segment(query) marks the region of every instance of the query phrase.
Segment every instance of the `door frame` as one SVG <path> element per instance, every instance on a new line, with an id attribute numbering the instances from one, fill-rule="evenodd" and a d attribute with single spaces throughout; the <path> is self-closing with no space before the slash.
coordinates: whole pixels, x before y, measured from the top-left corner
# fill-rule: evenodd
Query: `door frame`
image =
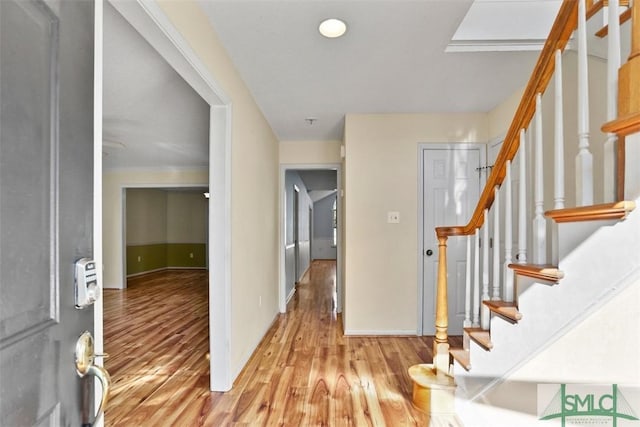
<path id="1" fill-rule="evenodd" d="M 209 157 L 209 191 L 212 196 L 209 200 L 208 238 L 209 244 L 208 265 L 216 265 L 220 268 L 209 269 L 209 340 L 210 362 L 210 391 L 227 391 L 231 389 L 233 381 L 233 374 L 231 370 L 231 171 L 231 132 L 232 114 L 231 101 L 211 73 L 181 34 L 173 25 L 155 1 L 151 0 L 138 0 L 136 1 L 109 1 L 112 5 L 160 54 L 181 76 L 210 106 Z M 102 332 L 103 310 L 96 310 L 96 331 L 100 328 L 100 337 L 96 336 L 96 349 L 103 349 L 103 336 Z M 96 218 L 96 223 L 102 225 L 102 218 Z M 101 134 L 98 149 L 101 154 Z"/>
<path id="2" fill-rule="evenodd" d="M 423 154 L 425 150 L 442 150 L 479 149 L 480 161 L 481 165 L 486 163 L 486 157 L 487 143 L 419 143 L 417 151 L 418 163 L 418 192 L 417 196 L 418 204 L 417 208 L 418 245 L 418 251 L 417 255 L 418 261 L 418 270 L 417 285 L 418 289 L 417 306 L 417 335 L 422 336 L 424 332 L 424 309 L 423 305 L 424 293 L 424 256 L 425 252 L 424 229 L 424 214 L 423 210 L 424 202 L 424 177 L 425 173 L 424 166 L 424 158 Z M 481 178 L 479 193 L 480 193 L 484 185 Z"/>
<path id="3" fill-rule="evenodd" d="M 285 176 L 287 171 L 300 170 L 335 170 L 337 179 L 337 228 L 336 267 L 336 291 L 337 295 L 336 308 L 337 313 L 342 313 L 343 295 L 343 270 L 342 255 L 343 251 L 342 238 L 342 222 L 340 213 L 342 208 L 342 202 L 341 198 L 342 190 L 342 165 L 339 163 L 328 163 L 324 164 L 280 164 L 279 193 L 279 225 L 280 229 L 279 234 L 279 278 L 278 297 L 280 313 L 286 313 L 287 294 L 286 293 L 286 266 L 285 262 L 286 242 L 286 203 L 285 196 L 286 192 L 285 181 Z M 309 256 L 312 258 L 311 251 Z"/>
<path id="4" fill-rule="evenodd" d="M 300 216 L 299 212 L 300 196 L 300 190 L 298 186 L 294 184 L 292 193 L 293 197 L 292 222 L 293 228 L 294 259 L 294 286 L 299 282 L 300 278 L 300 241 L 299 243 L 300 235 L 299 228 Z"/>

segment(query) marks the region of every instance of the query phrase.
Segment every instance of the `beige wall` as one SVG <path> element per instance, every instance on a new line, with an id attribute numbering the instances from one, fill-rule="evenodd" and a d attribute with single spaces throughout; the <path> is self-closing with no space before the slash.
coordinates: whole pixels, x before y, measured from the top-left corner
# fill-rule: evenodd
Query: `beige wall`
<path id="1" fill-rule="evenodd" d="M 196 193 L 192 192 L 172 191 L 167 191 L 167 243 L 207 243 L 207 205 L 208 201 L 201 192 Z"/>
<path id="2" fill-rule="evenodd" d="M 126 245 L 144 245 L 162 243 L 167 243 L 167 194 L 165 190 L 145 189 L 131 189 L 127 191 L 126 204 Z"/>
<path id="3" fill-rule="evenodd" d="M 103 230 L 104 288 L 123 288 L 124 267 L 123 258 L 123 225 L 122 221 L 123 209 L 123 189 L 130 187 L 195 186 L 208 187 L 208 173 L 204 171 L 189 170 L 159 171 L 150 171 L 108 171 L 103 174 Z"/>
<path id="4" fill-rule="evenodd" d="M 345 306 L 344 319 L 346 332 L 351 334 L 396 333 L 415 334 L 417 329 L 418 285 L 418 147 L 419 143 L 485 143 L 488 139 L 487 114 L 446 114 L 358 115 L 354 114 L 346 116 L 345 141 L 346 150 L 345 167 Z M 399 224 L 387 224 L 386 219 L 387 211 L 399 211 L 401 220 Z"/>
<path id="5" fill-rule="evenodd" d="M 279 158 L 280 164 L 328 164 L 341 163 L 340 148 L 342 141 L 281 141 L 279 147 Z"/>
<path id="6" fill-rule="evenodd" d="M 278 158 L 278 141 L 224 49 L 197 1 L 158 0 L 158 4 L 175 27 L 183 36 L 215 78 L 232 102 L 231 193 L 231 255 L 232 263 L 231 270 L 232 290 L 230 359 L 232 363 L 232 379 L 238 374 L 272 322 L 278 310 Z"/>
<path id="7" fill-rule="evenodd" d="M 524 91 L 524 87 L 516 91 L 501 103 L 488 113 L 488 129 L 489 141 L 490 141 L 498 137 L 503 137 L 510 126 L 520 102 Z"/>

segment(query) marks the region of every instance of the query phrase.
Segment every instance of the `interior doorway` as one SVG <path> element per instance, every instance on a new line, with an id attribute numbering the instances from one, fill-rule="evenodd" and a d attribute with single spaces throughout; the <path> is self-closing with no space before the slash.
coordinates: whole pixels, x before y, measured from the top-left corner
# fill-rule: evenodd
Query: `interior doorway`
<path id="1" fill-rule="evenodd" d="M 342 224 L 339 219 L 342 207 L 340 194 L 341 182 L 341 164 L 303 165 L 281 165 L 280 175 L 281 239 L 279 308 L 282 313 L 286 312 L 286 304 L 295 292 L 295 283 L 302 278 L 314 259 L 327 259 L 336 260 L 337 267 L 336 282 L 336 312 L 342 312 L 343 291 L 342 280 Z"/>
<path id="2" fill-rule="evenodd" d="M 124 274 L 123 282 L 127 288 L 129 278 L 168 269 L 207 269 L 208 238 L 207 234 L 208 224 L 207 187 L 174 186 L 172 187 L 130 187 L 123 190 L 123 227 L 124 231 L 123 252 Z"/>
<path id="3" fill-rule="evenodd" d="M 210 199 L 208 217 L 208 264 L 219 266 L 215 269 L 210 269 L 208 274 L 209 290 L 209 307 L 210 389 L 214 391 L 228 391 L 232 385 L 230 333 L 231 329 L 231 261 L 228 249 L 231 244 L 230 194 L 231 190 L 230 157 L 231 134 L 230 129 L 230 100 L 184 38 L 173 26 L 159 6 L 153 2 L 115 2 L 110 3 L 198 94 L 209 105 L 208 153 L 208 187 L 215 200 Z M 102 333 L 103 311 L 96 310 L 95 318 L 96 328 L 96 350 L 103 350 L 103 337 Z M 142 182 L 134 179 L 122 185 L 148 184 L 142 177 Z M 122 234 L 114 237 L 116 247 L 122 248 Z M 119 268 L 124 269 L 121 256 L 110 262 L 120 264 Z M 113 208 L 122 210 L 120 199 L 114 201 L 119 205 Z M 121 223 L 116 226 L 122 228 Z"/>

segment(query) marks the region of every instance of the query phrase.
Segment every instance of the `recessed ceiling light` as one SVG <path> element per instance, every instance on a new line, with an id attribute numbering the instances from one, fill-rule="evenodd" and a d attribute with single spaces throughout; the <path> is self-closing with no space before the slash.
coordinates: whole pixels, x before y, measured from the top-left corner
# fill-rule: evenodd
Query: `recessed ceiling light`
<path id="1" fill-rule="evenodd" d="M 339 19 L 331 18 L 325 20 L 320 23 L 319 28 L 319 32 L 324 36 L 328 38 L 336 38 L 344 35 L 347 29 L 345 22 Z"/>

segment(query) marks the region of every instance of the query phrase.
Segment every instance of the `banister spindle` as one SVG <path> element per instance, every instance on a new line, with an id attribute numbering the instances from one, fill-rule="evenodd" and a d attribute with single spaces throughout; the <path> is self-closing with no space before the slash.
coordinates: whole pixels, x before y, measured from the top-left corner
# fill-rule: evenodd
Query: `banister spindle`
<path id="1" fill-rule="evenodd" d="M 576 204 L 579 206 L 585 206 L 593 204 L 593 162 L 592 155 L 589 150 L 589 107 L 588 84 L 588 68 L 586 28 L 586 11 L 585 0 L 578 0 L 578 26 L 577 30 L 578 46 L 578 132 L 579 150 L 576 159 Z"/>
<path id="2" fill-rule="evenodd" d="M 494 202 L 492 207 L 494 215 L 493 242 L 493 277 L 492 300 L 500 300 L 500 277 L 501 279 L 500 270 L 500 209 L 499 192 L 500 188 L 497 184 L 494 189 Z"/>
<path id="3" fill-rule="evenodd" d="M 518 263 L 526 264 L 527 260 L 527 187 L 526 162 L 527 158 L 526 153 L 526 146 L 525 129 L 520 129 L 520 142 L 518 154 L 519 158 L 519 187 L 518 228 L 518 252 L 516 258 Z"/>
<path id="4" fill-rule="evenodd" d="M 513 270 L 508 267 L 512 262 L 512 214 L 513 216 L 512 206 L 511 161 L 507 159 L 506 166 L 506 174 L 504 183 L 505 193 L 505 232 L 504 236 L 505 252 L 503 271 L 504 279 L 504 294 L 503 299 L 507 302 L 513 302 L 514 298 L 514 281 Z"/>
<path id="5" fill-rule="evenodd" d="M 475 234 L 474 266 L 473 285 L 473 314 L 472 327 L 480 327 L 480 258 L 479 260 L 480 253 L 480 230 L 476 227 Z"/>
<path id="6" fill-rule="evenodd" d="M 484 208 L 484 215 L 483 236 L 482 240 L 483 248 L 482 288 L 482 301 L 488 300 L 490 299 L 489 292 L 489 238 L 488 209 Z M 481 328 L 487 330 L 489 329 L 490 317 L 490 312 L 488 307 L 483 304 L 481 308 Z"/>
<path id="7" fill-rule="evenodd" d="M 565 194 L 564 193 L 564 140 L 563 117 L 563 98 L 562 53 L 559 48 L 555 53 L 555 92 L 554 96 L 555 106 L 554 146 L 554 209 L 564 209 Z"/>
<path id="8" fill-rule="evenodd" d="M 466 251 L 465 274 L 465 317 L 463 323 L 463 327 L 471 327 L 471 249 L 472 239 L 471 235 L 466 235 Z"/>
<path id="9" fill-rule="evenodd" d="M 543 153 L 542 128 L 542 119 L 541 96 L 539 92 L 536 96 L 535 129 L 535 171 L 534 175 L 535 179 L 534 192 L 535 213 L 533 221 L 533 262 L 539 264 L 546 264 L 546 221 L 543 215 L 544 211 L 543 202 L 544 204 Z"/>
<path id="10" fill-rule="evenodd" d="M 617 118 L 618 112 L 617 106 L 618 100 L 618 75 L 621 59 L 620 29 L 619 16 L 619 0 L 609 0 L 608 7 L 608 34 L 607 39 L 608 43 L 607 58 L 607 120 L 611 121 Z M 617 140 L 617 134 L 608 132 L 604 146 L 604 193 L 603 198 L 604 202 L 613 202 L 616 198 L 616 153 L 615 148 Z"/>

